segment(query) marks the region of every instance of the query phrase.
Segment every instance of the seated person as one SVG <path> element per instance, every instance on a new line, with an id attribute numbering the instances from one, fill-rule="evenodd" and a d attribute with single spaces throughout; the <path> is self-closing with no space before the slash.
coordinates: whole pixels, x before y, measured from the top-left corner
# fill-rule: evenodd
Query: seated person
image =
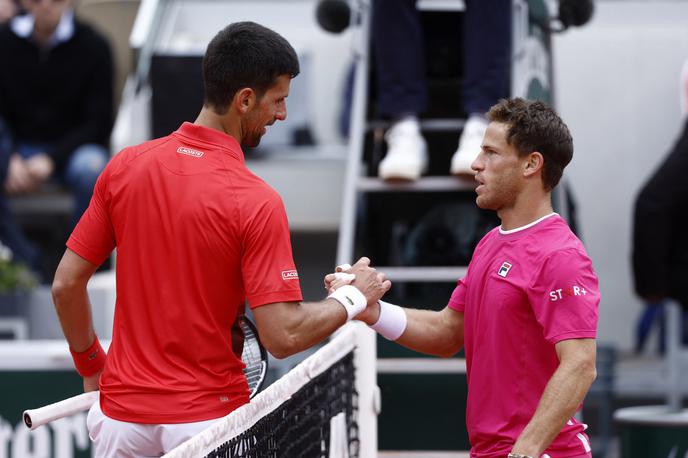
<path id="1" fill-rule="evenodd" d="M 75 200 L 72 222 L 76 223 L 88 205 L 96 179 L 109 159 L 107 145 L 112 127 L 113 103 L 113 66 L 110 45 L 99 33 L 74 19 L 73 0 L 20 0 L 23 12 L 0 26 L 0 62 L 12 64 L 0 65 L 0 184 L 0 236 L 19 260 L 37 269 L 37 254 L 18 229 L 6 200 L 7 196 L 30 192 L 46 181 L 53 178 L 70 187 Z"/>
<path id="2" fill-rule="evenodd" d="M 0 197 L 0 217 L 3 232 L 15 235 L 6 239 L 11 249 L 17 254 L 30 252 L 13 223 L 13 217 L 5 200 L 7 195 L 31 192 L 44 182 L 54 177 L 71 189 L 75 202 L 72 220 L 74 225 L 89 203 L 95 181 L 109 159 L 107 145 L 112 126 L 113 110 L 113 69 L 111 48 L 105 38 L 88 26 L 74 19 L 73 0 L 21 0 L 20 5 L 25 13 L 17 16 L 0 26 L 0 62 L 5 62 L 0 67 L 0 178 L 3 182 Z"/>

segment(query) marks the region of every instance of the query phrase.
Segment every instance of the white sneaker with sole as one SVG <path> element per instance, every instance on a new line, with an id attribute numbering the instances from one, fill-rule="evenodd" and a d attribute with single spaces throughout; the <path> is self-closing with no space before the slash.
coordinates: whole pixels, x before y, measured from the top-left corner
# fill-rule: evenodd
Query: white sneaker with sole
<path id="1" fill-rule="evenodd" d="M 484 135 L 488 124 L 486 119 L 481 116 L 470 116 L 465 125 L 459 141 L 458 149 L 452 157 L 450 171 L 452 175 L 474 175 L 475 173 L 471 168 L 471 164 L 479 154 Z"/>
<path id="2" fill-rule="evenodd" d="M 387 153 L 379 166 L 379 177 L 385 180 L 416 180 L 427 170 L 427 144 L 420 132 L 420 125 L 416 119 L 405 119 L 394 123 L 384 136 L 387 143 Z"/>

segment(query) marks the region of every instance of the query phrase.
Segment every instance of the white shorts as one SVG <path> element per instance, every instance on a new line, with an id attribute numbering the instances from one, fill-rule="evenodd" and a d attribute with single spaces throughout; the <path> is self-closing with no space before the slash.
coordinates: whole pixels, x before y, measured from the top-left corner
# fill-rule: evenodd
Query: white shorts
<path id="1" fill-rule="evenodd" d="M 95 402 L 89 411 L 87 418 L 87 426 L 90 438 L 93 444 L 95 458 L 129 458 L 158 457 L 170 451 L 175 447 L 212 425 L 217 419 L 190 423 L 170 424 L 144 424 L 119 421 L 106 416 L 102 411 L 99 402 Z"/>

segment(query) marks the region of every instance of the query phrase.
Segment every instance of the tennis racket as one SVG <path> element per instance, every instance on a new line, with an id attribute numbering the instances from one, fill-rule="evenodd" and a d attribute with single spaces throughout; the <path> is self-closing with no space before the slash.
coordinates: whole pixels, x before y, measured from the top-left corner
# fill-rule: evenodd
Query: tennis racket
<path id="1" fill-rule="evenodd" d="M 233 345 L 237 336 L 243 337 L 243 341 L 241 345 L 241 358 L 245 365 L 244 372 L 248 385 L 250 393 L 250 398 L 253 398 L 260 390 L 265 380 L 268 366 L 268 355 L 266 350 L 262 345 L 259 339 L 258 332 L 255 326 L 246 316 L 241 315 L 236 319 L 240 332 L 236 332 L 233 326 L 232 333 Z"/>
<path id="2" fill-rule="evenodd" d="M 259 392 L 265 380 L 268 366 L 268 359 L 267 352 L 260 342 L 256 326 L 243 314 L 238 316 L 231 330 L 232 338 L 232 348 L 236 355 L 240 355 L 245 365 L 244 372 L 248 385 L 251 399 Z M 99 391 L 85 393 L 39 408 L 24 411 L 23 418 L 25 424 L 31 431 L 55 420 L 87 410 L 99 399 Z"/>

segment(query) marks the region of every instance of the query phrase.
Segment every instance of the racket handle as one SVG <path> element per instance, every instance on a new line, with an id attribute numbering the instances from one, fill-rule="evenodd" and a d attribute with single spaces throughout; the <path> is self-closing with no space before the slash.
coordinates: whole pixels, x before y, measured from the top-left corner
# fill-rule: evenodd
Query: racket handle
<path id="1" fill-rule="evenodd" d="M 35 409 L 31 409 L 24 411 L 23 416 L 24 422 L 30 430 L 34 430 L 40 426 L 58 419 L 72 415 L 89 409 L 99 398 L 99 391 L 92 391 L 75 396 L 46 406 Z"/>

